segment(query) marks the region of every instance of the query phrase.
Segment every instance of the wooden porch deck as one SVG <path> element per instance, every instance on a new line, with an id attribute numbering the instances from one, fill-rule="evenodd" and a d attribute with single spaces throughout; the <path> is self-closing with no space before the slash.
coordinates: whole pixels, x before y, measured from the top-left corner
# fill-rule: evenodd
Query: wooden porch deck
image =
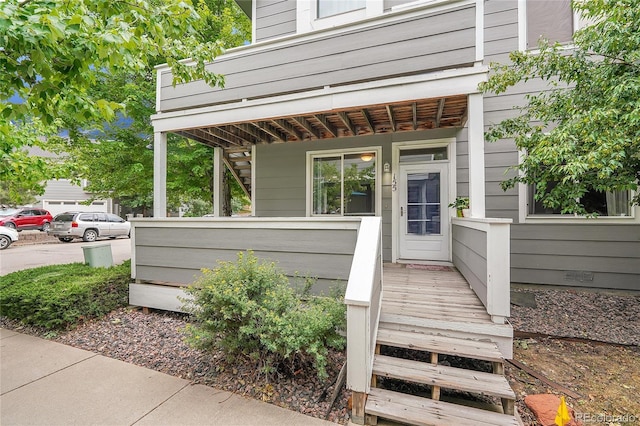
<path id="1" fill-rule="evenodd" d="M 453 268 L 442 266 L 405 265 L 393 264 L 384 266 L 384 290 L 382 308 L 383 314 L 410 316 L 426 320 L 447 320 L 453 322 L 475 323 L 489 325 L 493 323 L 484 306 L 461 274 Z"/>
<path id="2" fill-rule="evenodd" d="M 505 359 L 511 359 L 512 352 L 513 329 L 509 323 L 499 324 L 493 322 L 485 307 L 463 276 L 453 267 L 441 266 L 419 265 L 385 264 L 383 271 L 384 278 L 383 293 L 379 328 L 423 333 L 450 337 L 483 341 L 491 341 L 497 344 Z"/>

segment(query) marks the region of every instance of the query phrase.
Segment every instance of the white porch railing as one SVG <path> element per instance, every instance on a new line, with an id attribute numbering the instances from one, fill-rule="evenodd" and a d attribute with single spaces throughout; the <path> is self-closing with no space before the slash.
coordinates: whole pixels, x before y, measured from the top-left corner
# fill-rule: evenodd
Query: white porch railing
<path id="1" fill-rule="evenodd" d="M 311 290 L 314 294 L 326 294 L 339 282 L 345 283 L 349 277 L 361 218 L 144 218 L 140 219 L 134 218 L 132 222 L 132 275 L 133 281 L 130 285 L 130 304 L 144 307 L 176 311 L 181 311 L 180 297 L 184 296 L 183 287 L 192 283 L 201 275 L 201 269 L 217 267 L 217 261 L 235 261 L 238 252 L 252 250 L 258 258 L 277 262 L 279 267 L 292 278 L 292 284 L 301 281 L 295 277 L 313 277 L 317 280 Z"/>
<path id="2" fill-rule="evenodd" d="M 452 227 L 453 263 L 469 283 L 471 287 L 484 305 L 493 322 L 503 324 L 510 313 L 510 229 L 511 219 L 479 218 L 452 218 Z"/>
<path id="3" fill-rule="evenodd" d="M 352 422 L 364 424 L 364 406 L 370 387 L 382 296 L 382 268 L 381 217 L 363 218 L 359 230 L 345 297 L 345 302 L 347 306 L 347 388 L 353 391 Z"/>

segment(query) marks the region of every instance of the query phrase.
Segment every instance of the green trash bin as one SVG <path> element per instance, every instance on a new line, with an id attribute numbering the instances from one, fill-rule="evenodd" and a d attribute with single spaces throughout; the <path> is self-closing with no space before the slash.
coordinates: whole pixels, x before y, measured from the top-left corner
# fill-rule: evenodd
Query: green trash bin
<path id="1" fill-rule="evenodd" d="M 93 245 L 83 246 L 83 248 L 85 263 L 92 267 L 109 267 L 113 266 L 113 261 L 111 249 L 111 244 L 102 244 L 100 245 Z"/>

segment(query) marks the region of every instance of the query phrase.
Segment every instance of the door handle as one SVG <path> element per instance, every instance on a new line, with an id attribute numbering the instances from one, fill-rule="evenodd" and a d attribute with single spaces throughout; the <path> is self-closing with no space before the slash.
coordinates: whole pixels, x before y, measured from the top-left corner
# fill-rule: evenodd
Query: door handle
<path id="1" fill-rule="evenodd" d="M 401 207 L 400 210 L 400 215 L 402 218 L 403 214 L 403 207 Z"/>

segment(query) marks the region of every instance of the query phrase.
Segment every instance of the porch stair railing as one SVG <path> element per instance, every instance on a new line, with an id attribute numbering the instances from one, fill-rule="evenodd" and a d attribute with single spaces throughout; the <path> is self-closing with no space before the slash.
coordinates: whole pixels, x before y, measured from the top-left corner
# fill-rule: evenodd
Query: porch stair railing
<path id="1" fill-rule="evenodd" d="M 504 375 L 504 359 L 511 356 L 512 330 L 510 324 L 497 320 L 500 316 L 474 286 L 457 271 L 432 274 L 398 266 L 380 267 L 379 224 L 362 222 L 359 233 L 346 295 L 347 311 L 347 386 L 352 392 L 352 423 L 374 425 L 379 417 L 405 424 L 428 425 L 521 425 L 515 409 L 515 395 Z M 496 282 L 490 279 L 487 286 L 495 286 Z M 469 399 L 476 399 L 475 404 L 469 404 Z M 384 270 L 384 287 L 381 279 Z"/>

